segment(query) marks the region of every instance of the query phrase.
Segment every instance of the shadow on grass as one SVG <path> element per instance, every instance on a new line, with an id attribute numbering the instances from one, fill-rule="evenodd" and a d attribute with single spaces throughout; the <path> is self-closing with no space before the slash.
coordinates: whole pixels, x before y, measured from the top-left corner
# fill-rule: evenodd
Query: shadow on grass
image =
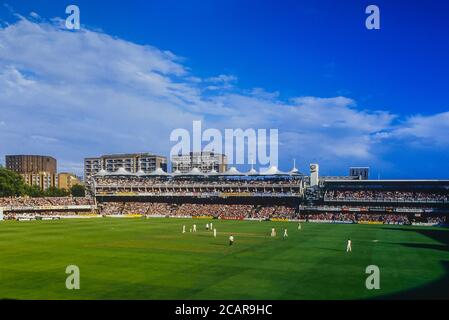
<path id="1" fill-rule="evenodd" d="M 396 243 L 407 247 L 419 249 L 429 249 L 445 251 L 449 251 L 449 246 L 441 244 L 424 244 L 406 243 Z"/>
<path id="2" fill-rule="evenodd" d="M 449 299 L 449 261 L 440 261 L 444 269 L 444 275 L 438 279 L 425 285 L 400 292 L 388 295 L 381 296 L 375 299 Z M 396 232 L 402 231 L 403 232 L 415 232 L 440 242 L 440 244 L 412 243 L 397 243 L 407 247 L 419 249 L 429 249 L 447 251 L 449 252 L 449 230 L 440 230 L 420 228 L 414 229 L 390 228 L 383 228 L 389 230 L 393 230 Z"/>
<path id="3" fill-rule="evenodd" d="M 432 249 L 447 251 L 449 251 L 449 230 L 439 229 L 425 229 L 421 228 L 413 229 L 389 228 L 384 228 L 382 229 L 390 230 L 406 232 L 415 232 L 439 242 L 440 244 L 415 243 L 397 243 L 404 246 L 415 248 Z"/>
<path id="4" fill-rule="evenodd" d="M 439 300 L 443 299 L 445 300 L 449 299 L 449 262 L 443 261 L 442 264 L 445 270 L 444 276 L 438 279 L 423 286 L 392 294 L 388 295 L 381 296 L 373 299 L 376 300 L 382 300 L 386 299 L 401 300 Z"/>

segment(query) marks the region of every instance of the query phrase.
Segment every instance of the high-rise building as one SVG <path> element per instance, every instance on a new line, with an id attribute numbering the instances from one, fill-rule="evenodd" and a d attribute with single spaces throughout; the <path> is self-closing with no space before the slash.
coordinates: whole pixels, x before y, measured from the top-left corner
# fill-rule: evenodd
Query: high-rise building
<path id="1" fill-rule="evenodd" d="M 35 173 L 46 172 L 52 174 L 56 174 L 57 170 L 57 163 L 56 159 L 50 156 L 34 155 L 5 155 L 6 164 L 6 168 L 13 171 L 21 174 L 30 173 Z"/>
<path id="2" fill-rule="evenodd" d="M 34 155 L 6 155 L 5 160 L 6 164 L 6 168 L 20 174 L 23 178 L 26 184 L 39 187 L 42 190 L 46 190 L 52 187 L 58 187 L 57 164 L 56 159 L 50 156 Z"/>
<path id="3" fill-rule="evenodd" d="M 160 168 L 167 172 L 167 160 L 165 156 L 163 156 L 147 153 L 134 153 L 130 154 L 119 154 L 103 155 L 99 157 L 89 158 L 84 158 L 84 177 L 85 181 L 91 180 L 89 179 L 101 170 L 105 170 L 112 173 L 120 168 L 123 168 L 129 172 L 134 173 L 141 171 L 145 173 L 150 173 L 159 168 Z"/>
<path id="4" fill-rule="evenodd" d="M 206 173 L 214 170 L 221 173 L 227 171 L 227 157 L 222 154 L 211 152 L 190 152 L 189 154 L 172 156 L 171 162 L 172 166 L 172 172 L 175 172 L 177 170 L 183 173 L 186 173 L 190 171 L 194 168 L 198 168 L 202 172 Z"/>
<path id="5" fill-rule="evenodd" d="M 369 178 L 369 167 L 350 167 L 349 172 L 349 176 L 352 177 L 357 177 L 362 180 L 368 180 Z"/>

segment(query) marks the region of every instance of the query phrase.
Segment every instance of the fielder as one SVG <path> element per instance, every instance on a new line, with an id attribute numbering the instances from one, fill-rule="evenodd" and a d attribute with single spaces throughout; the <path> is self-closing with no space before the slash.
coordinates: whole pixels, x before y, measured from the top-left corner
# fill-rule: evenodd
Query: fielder
<path id="1" fill-rule="evenodd" d="M 214 238 L 216 238 L 217 234 L 217 232 L 215 228 L 214 227 L 213 232 Z"/>
<path id="2" fill-rule="evenodd" d="M 183 225 L 182 232 L 183 234 L 186 233 L 186 227 L 187 226 Z"/>
<path id="3" fill-rule="evenodd" d="M 208 232 L 209 228 L 209 224 L 206 224 L 206 229 Z"/>
<path id="4" fill-rule="evenodd" d="M 298 226 L 298 230 L 301 230 L 302 226 L 301 228 L 301 223 L 299 221 Z"/>
<path id="5" fill-rule="evenodd" d="M 287 229 L 284 229 L 284 232 L 283 237 L 286 238 L 288 237 L 288 234 Z"/>
<path id="6" fill-rule="evenodd" d="M 275 228 L 272 228 L 271 233 L 271 237 L 275 237 L 276 235 L 276 233 Z"/>
<path id="7" fill-rule="evenodd" d="M 347 243 L 347 247 L 346 252 L 352 252 L 352 243 L 351 239 L 348 238 Z"/>
<path id="8" fill-rule="evenodd" d="M 234 238 L 232 234 L 229 238 L 229 246 L 232 246 L 234 241 Z"/>
<path id="9" fill-rule="evenodd" d="M 193 232 L 194 232 L 198 231 L 196 229 L 196 224 L 194 224 L 193 227 Z"/>

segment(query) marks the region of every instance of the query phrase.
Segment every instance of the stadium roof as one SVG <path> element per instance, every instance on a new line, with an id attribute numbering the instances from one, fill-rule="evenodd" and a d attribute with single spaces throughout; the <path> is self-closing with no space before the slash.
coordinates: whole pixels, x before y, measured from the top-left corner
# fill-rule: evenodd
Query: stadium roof
<path id="1" fill-rule="evenodd" d="M 283 172 L 279 170 L 275 165 L 266 170 L 267 171 L 259 172 L 256 169 L 252 168 L 247 172 L 243 172 L 239 171 L 236 167 L 229 168 L 226 172 L 222 173 L 218 172 L 214 169 L 209 172 L 205 173 L 201 171 L 197 168 L 193 168 L 188 172 L 184 173 L 179 170 L 178 169 L 171 173 L 165 172 L 162 168 L 158 168 L 150 173 L 146 173 L 141 169 L 134 173 L 128 171 L 122 167 L 118 168 L 115 172 L 109 172 L 103 169 L 94 175 L 97 176 L 138 176 L 136 177 L 148 176 L 206 176 L 204 177 L 211 176 L 283 176 L 300 175 L 299 171 L 295 168 L 294 168 L 288 172 Z"/>
<path id="2" fill-rule="evenodd" d="M 112 176 L 116 175 L 127 176 L 134 175 L 134 174 L 126 170 L 125 168 L 121 167 L 119 168 L 114 172 L 110 172 L 105 175 L 109 175 Z"/>
<path id="3" fill-rule="evenodd" d="M 226 171 L 223 175 L 234 176 L 239 176 L 246 175 L 235 168 L 237 167 L 232 167 Z"/>
<path id="4" fill-rule="evenodd" d="M 270 168 L 265 171 L 261 172 L 260 171 L 260 175 L 266 175 L 264 176 L 275 175 L 289 175 L 289 173 L 286 173 L 279 170 L 278 169 L 276 166 L 271 166 Z"/>
<path id="5" fill-rule="evenodd" d="M 187 175 L 202 176 L 206 174 L 202 172 L 198 169 L 198 168 L 194 167 L 196 168 L 193 168 L 187 173 L 181 175 Z"/>
<path id="6" fill-rule="evenodd" d="M 161 168 L 158 168 L 149 174 L 147 175 L 152 176 L 166 176 L 170 175 Z"/>
<path id="7" fill-rule="evenodd" d="M 290 175 L 294 175 L 299 174 L 299 170 L 295 167 L 294 167 L 288 172 Z"/>
<path id="8" fill-rule="evenodd" d="M 211 171 L 206 174 L 208 175 L 218 175 L 219 173 L 214 169 L 211 170 Z"/>
<path id="9" fill-rule="evenodd" d="M 95 176 L 103 176 L 108 175 L 108 172 L 106 170 L 102 169 L 100 171 L 95 174 Z"/>
<path id="10" fill-rule="evenodd" d="M 250 171 L 249 171 L 245 174 L 250 176 L 253 175 L 258 175 L 259 173 L 253 168 L 251 168 Z"/>

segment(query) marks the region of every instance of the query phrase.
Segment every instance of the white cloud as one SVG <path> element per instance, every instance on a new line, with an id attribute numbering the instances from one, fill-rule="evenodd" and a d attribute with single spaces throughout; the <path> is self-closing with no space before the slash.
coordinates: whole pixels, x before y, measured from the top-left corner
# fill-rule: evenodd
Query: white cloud
<path id="1" fill-rule="evenodd" d="M 237 76 L 223 74 L 213 77 L 206 78 L 205 81 L 215 83 L 226 83 L 238 81 L 236 80 L 239 78 L 235 77 Z"/>
<path id="2" fill-rule="evenodd" d="M 287 100 L 280 99 L 280 92 L 268 92 L 261 88 L 245 90 L 235 86 L 237 76 L 224 74 L 214 77 L 202 78 L 192 73 L 175 54 L 147 45 L 140 45 L 85 28 L 75 33 L 64 29 L 60 20 L 56 19 L 52 23 L 32 22 L 22 17 L 19 21 L 0 29 L 0 101 L 2 121 L 0 126 L 1 153 L 42 153 L 54 155 L 65 163 L 64 167 L 81 172 L 82 158 L 112 152 L 149 151 L 168 155 L 171 145 L 168 134 L 175 128 L 191 128 L 192 120 L 204 120 L 204 127 L 225 128 L 278 128 L 280 136 L 280 156 L 289 159 L 295 157 L 305 162 L 315 159 L 332 164 L 336 159 L 348 161 L 356 160 L 375 161 L 377 146 L 392 138 L 412 136 L 438 143 L 448 143 L 447 137 L 441 137 L 441 132 L 447 132 L 447 113 L 429 117 L 413 116 L 399 125 L 393 124 L 397 117 L 389 112 L 364 110 L 358 107 L 355 101 L 346 97 L 299 97 Z M 6 126 L 2 123 L 15 124 Z"/>
<path id="3" fill-rule="evenodd" d="M 59 140 L 57 139 L 52 137 L 36 135 L 34 135 L 30 136 L 31 139 L 38 142 L 51 143 L 56 142 Z"/>
<path id="4" fill-rule="evenodd" d="M 409 117 L 403 124 L 394 131 L 394 136 L 400 138 L 411 139 L 416 146 L 420 146 L 435 147 L 433 146 L 445 147 L 449 146 L 449 111 L 437 114 L 428 116 L 417 115 Z"/>
<path id="5" fill-rule="evenodd" d="M 32 11 L 31 13 L 30 11 L 30 17 L 37 19 L 40 19 L 41 18 L 37 13 Z"/>
<path id="6" fill-rule="evenodd" d="M 222 74 L 217 76 L 204 79 L 203 83 L 213 83 L 210 85 L 205 86 L 205 90 L 213 91 L 217 91 L 222 90 L 220 91 L 230 90 L 235 88 L 235 87 L 234 83 L 239 79 L 235 76 L 231 75 Z"/>

